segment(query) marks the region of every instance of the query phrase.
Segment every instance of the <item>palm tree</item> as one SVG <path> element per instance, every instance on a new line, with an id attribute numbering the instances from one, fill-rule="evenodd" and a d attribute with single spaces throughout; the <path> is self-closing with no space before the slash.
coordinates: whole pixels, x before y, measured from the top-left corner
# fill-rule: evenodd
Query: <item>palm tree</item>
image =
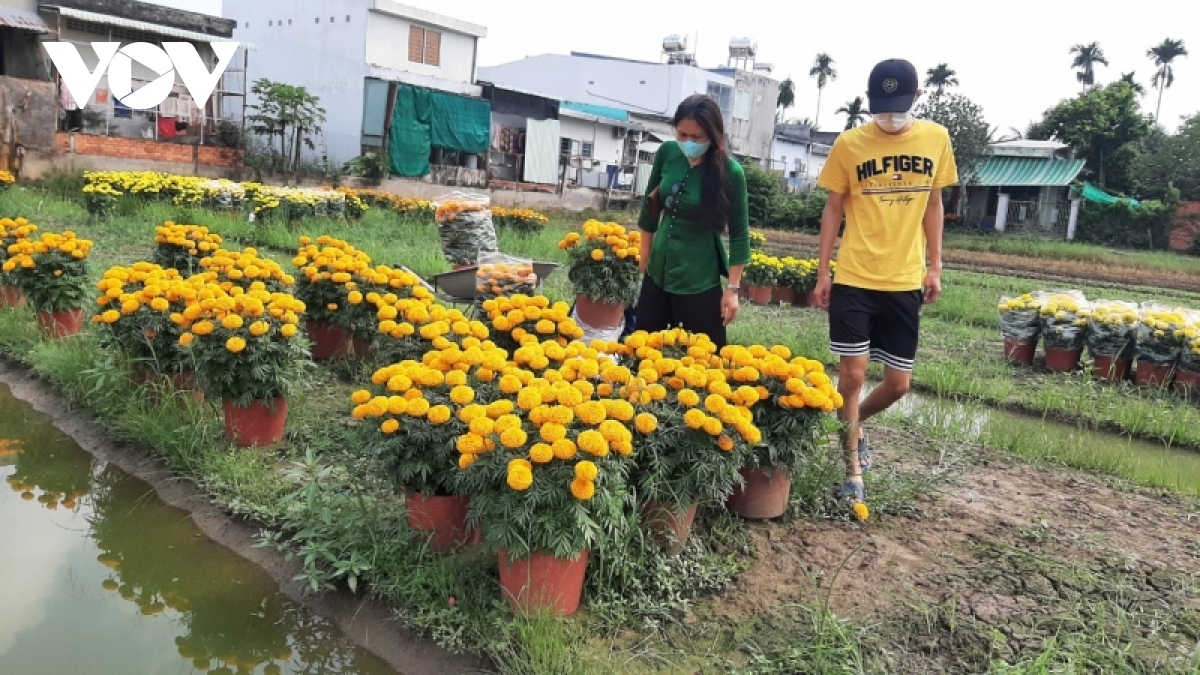
<path id="1" fill-rule="evenodd" d="M 843 114 L 847 115 L 847 122 L 845 128 L 848 131 L 858 126 L 861 122 L 869 116 L 864 106 L 864 100 L 860 95 L 837 110 L 834 114 Z"/>
<path id="2" fill-rule="evenodd" d="M 948 67 L 947 63 L 942 63 L 927 71 L 928 76 L 925 82 L 925 87 L 936 87 L 936 94 L 943 94 L 945 87 L 958 86 L 959 82 L 956 76 L 956 72 Z"/>
<path id="3" fill-rule="evenodd" d="M 781 109 L 779 115 L 779 119 L 783 119 L 786 114 L 787 109 L 791 107 L 795 104 L 795 89 L 793 80 L 789 77 L 780 84 L 777 100 L 777 107 Z"/>
<path id="4" fill-rule="evenodd" d="M 1081 70 L 1076 75 L 1083 88 L 1091 86 L 1095 83 L 1095 65 L 1100 64 L 1106 66 L 1110 65 L 1097 41 L 1087 45 L 1078 44 L 1072 47 L 1069 53 L 1075 56 L 1071 67 Z"/>
<path id="5" fill-rule="evenodd" d="M 1145 87 L 1135 80 L 1135 72 L 1123 73 L 1119 81 L 1128 84 L 1133 91 L 1140 96 L 1144 96 L 1146 92 Z"/>
<path id="6" fill-rule="evenodd" d="M 1159 92 L 1158 102 L 1154 119 L 1157 124 L 1161 110 L 1162 95 L 1165 88 L 1169 88 L 1174 83 L 1174 76 L 1172 64 L 1175 58 L 1189 55 L 1182 40 L 1176 40 L 1167 38 L 1159 45 L 1148 50 L 1147 54 L 1158 68 L 1152 80 L 1152 85 L 1158 88 Z"/>
<path id="7" fill-rule="evenodd" d="M 833 68 L 835 61 L 826 53 L 819 53 L 814 60 L 814 64 L 809 73 L 810 77 L 817 77 L 818 87 L 818 99 L 816 120 L 819 124 L 819 120 L 821 109 L 821 96 L 826 85 L 832 80 L 837 79 L 837 71 Z"/>
<path id="8" fill-rule="evenodd" d="M 811 130 L 816 131 L 816 126 L 813 120 L 810 118 L 805 117 L 791 121 L 796 125 L 810 128 Z"/>

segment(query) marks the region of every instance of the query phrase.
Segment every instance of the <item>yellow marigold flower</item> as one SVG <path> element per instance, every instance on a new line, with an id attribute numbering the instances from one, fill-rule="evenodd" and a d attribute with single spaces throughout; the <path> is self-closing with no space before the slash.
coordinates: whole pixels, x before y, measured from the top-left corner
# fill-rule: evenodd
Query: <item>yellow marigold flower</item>
<path id="1" fill-rule="evenodd" d="M 235 330 L 239 329 L 244 325 L 244 321 L 241 316 L 234 314 L 230 314 L 221 321 L 222 326 L 227 330 Z"/>
<path id="2" fill-rule="evenodd" d="M 586 430 L 579 434 L 578 441 L 578 445 L 579 449 L 591 455 L 602 458 L 608 455 L 609 449 L 608 443 L 600 432 L 595 430 Z"/>
<path id="3" fill-rule="evenodd" d="M 551 444 L 566 437 L 567 431 L 564 426 L 554 423 L 546 423 L 540 427 L 540 437 L 546 442 Z"/>
<path id="4" fill-rule="evenodd" d="M 533 476 L 530 464 L 527 460 L 515 459 L 509 463 L 507 471 L 507 482 L 510 487 L 517 491 L 523 491 L 529 489 L 533 481 Z"/>
<path id="5" fill-rule="evenodd" d="M 527 411 L 532 410 L 542 404 L 542 396 L 538 389 L 530 387 L 526 387 L 519 392 L 517 400 L 517 405 L 522 409 Z"/>
<path id="6" fill-rule="evenodd" d="M 499 387 L 501 392 L 507 395 L 517 394 L 522 389 L 522 384 L 519 378 L 514 375 L 505 375 L 500 378 Z"/>
<path id="7" fill-rule="evenodd" d="M 194 333 L 186 332 L 180 335 L 179 342 L 180 346 L 184 347 L 188 347 L 193 343 L 195 338 Z"/>
<path id="8" fill-rule="evenodd" d="M 595 481 L 598 475 L 598 468 L 595 463 L 588 460 L 583 460 L 575 464 L 575 477 L 580 480 L 591 482 Z"/>
<path id="9" fill-rule="evenodd" d="M 446 423 L 451 419 L 452 413 L 449 407 L 444 405 L 437 405 L 430 408 L 427 414 L 427 419 L 433 424 L 438 425 L 442 425 Z"/>
<path id="10" fill-rule="evenodd" d="M 267 321 L 256 321 L 249 327 L 250 334 L 256 337 L 260 337 L 267 334 L 270 330 L 270 325 Z"/>
<path id="11" fill-rule="evenodd" d="M 554 457 L 560 460 L 569 460 L 575 457 L 577 453 L 577 447 L 575 442 L 569 439 L 564 438 L 554 442 L 551 445 Z"/>
<path id="12" fill-rule="evenodd" d="M 681 404 L 686 406 L 693 407 L 698 405 L 700 401 L 699 396 L 695 391 L 688 389 L 684 389 L 678 392 L 678 399 Z"/>
<path id="13" fill-rule="evenodd" d="M 409 401 L 407 410 L 407 414 L 412 417 L 418 418 L 425 417 L 431 408 L 429 403 L 425 398 L 420 398 L 414 396 Z M 415 392 L 411 391 L 406 394 L 406 397 Z M 420 392 L 416 392 L 417 396 L 420 396 Z"/>
<path id="14" fill-rule="evenodd" d="M 705 407 L 711 414 L 719 414 L 727 407 L 728 403 L 725 398 L 715 394 L 711 394 L 705 398 Z"/>
<path id="15" fill-rule="evenodd" d="M 347 297 L 347 301 L 352 305 L 358 305 L 362 303 L 364 298 L 363 294 L 359 291 L 351 291 Z"/>
<path id="16" fill-rule="evenodd" d="M 329 303 L 326 308 L 330 311 L 337 311 L 339 307 L 338 304 L 334 303 Z"/>
<path id="17" fill-rule="evenodd" d="M 400 423 L 394 419 L 387 419 L 380 426 L 381 432 L 385 434 L 394 434 L 400 429 Z"/>
<path id="18" fill-rule="evenodd" d="M 167 299 L 160 297 L 151 300 L 150 305 L 152 310 L 159 312 L 164 312 L 168 310 L 170 306 L 170 304 Z"/>
<path id="19" fill-rule="evenodd" d="M 575 415 L 585 424 L 591 426 L 597 426 L 606 419 L 607 415 L 603 405 L 598 402 L 592 401 L 577 406 L 574 410 Z"/>
<path id="20" fill-rule="evenodd" d="M 684 416 L 684 422 L 690 429 L 698 430 L 702 429 L 707 418 L 705 414 L 701 411 L 693 408 L 687 411 Z"/>
<path id="21" fill-rule="evenodd" d="M 718 437 L 718 447 L 725 452 L 729 452 L 733 450 L 734 446 L 734 441 L 728 436 L 723 434 Z"/>
<path id="22" fill-rule="evenodd" d="M 467 374 L 462 371 L 456 370 L 448 373 L 446 375 L 445 381 L 447 385 L 454 387 L 465 386 L 468 380 Z"/>
<path id="23" fill-rule="evenodd" d="M 495 424 L 493 420 L 487 417 L 479 417 L 470 421 L 469 426 L 470 432 L 481 436 L 491 435 L 495 428 Z"/>
<path id="24" fill-rule="evenodd" d="M 580 501 L 588 501 L 594 496 L 595 490 L 594 483 L 587 481 L 576 479 L 571 482 L 570 489 L 573 496 Z"/>
<path id="25" fill-rule="evenodd" d="M 552 446 L 546 443 L 537 443 L 530 448 L 530 457 L 531 461 L 537 464 L 544 464 L 554 460 L 554 455 Z"/>
<path id="26" fill-rule="evenodd" d="M 719 419 L 709 417 L 705 419 L 703 426 L 704 431 L 711 436 L 717 436 L 721 434 L 723 430 L 723 427 Z"/>
<path id="27" fill-rule="evenodd" d="M 226 349 L 232 353 L 239 353 L 245 349 L 246 343 L 244 339 L 236 336 L 229 338 L 226 342 Z"/>
<path id="28" fill-rule="evenodd" d="M 289 338 L 293 337 L 297 334 L 298 330 L 297 325 L 288 323 L 282 326 L 280 330 L 281 334 L 284 338 Z"/>
<path id="29" fill-rule="evenodd" d="M 500 436 L 500 442 L 505 448 L 512 449 L 518 449 L 525 445 L 528 439 L 527 433 L 522 428 L 508 428 Z"/>
<path id="30" fill-rule="evenodd" d="M 658 420 L 653 414 L 647 413 L 640 413 L 635 419 L 635 427 L 640 434 L 647 435 L 653 433 L 658 427 Z"/>
<path id="31" fill-rule="evenodd" d="M 855 518 L 861 522 L 869 521 L 870 513 L 868 506 L 864 503 L 860 502 L 856 502 L 852 508 Z"/>
<path id="32" fill-rule="evenodd" d="M 351 402 L 355 404 L 360 405 L 367 403 L 372 399 L 372 394 L 367 390 L 358 390 L 351 395 Z"/>
<path id="33" fill-rule="evenodd" d="M 451 391 L 450 398 L 452 402 L 460 406 L 468 404 L 475 399 L 475 391 L 468 386 L 456 386 Z"/>
<path id="34" fill-rule="evenodd" d="M 468 468 L 477 461 L 477 455 L 468 453 L 459 454 L 458 464 L 459 468 L 464 470 Z"/>
<path id="35" fill-rule="evenodd" d="M 121 317 L 121 313 L 115 310 L 106 310 L 101 316 L 101 320 L 105 323 L 110 325 L 116 323 Z"/>

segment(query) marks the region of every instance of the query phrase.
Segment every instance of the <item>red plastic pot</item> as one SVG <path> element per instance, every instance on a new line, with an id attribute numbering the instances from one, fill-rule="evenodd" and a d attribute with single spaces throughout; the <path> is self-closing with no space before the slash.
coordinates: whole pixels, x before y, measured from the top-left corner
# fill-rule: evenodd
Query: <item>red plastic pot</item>
<path id="1" fill-rule="evenodd" d="M 417 492 L 409 491 L 406 496 L 407 521 L 410 527 L 420 532 L 429 534 L 429 548 L 440 553 L 448 553 L 463 545 L 472 545 L 478 543 L 479 535 L 477 531 L 469 531 L 466 523 L 470 500 L 470 496 L 437 495 L 426 497 Z"/>
<path id="2" fill-rule="evenodd" d="M 600 302 L 582 295 L 577 295 L 575 306 L 576 314 L 581 322 L 592 328 L 604 330 L 619 327 L 624 316 L 625 305 Z"/>
<path id="3" fill-rule="evenodd" d="M 1028 366 L 1032 365 L 1036 351 L 1037 344 L 1036 340 L 1023 342 L 1014 340 L 1009 338 L 1005 338 L 1004 343 L 1004 348 L 1005 358 L 1012 363 Z"/>
<path id="4" fill-rule="evenodd" d="M 1186 396 L 1193 398 L 1200 398 L 1200 372 L 1181 370 L 1176 373 L 1174 385 L 1176 391 Z"/>
<path id="5" fill-rule="evenodd" d="M 270 402 L 256 401 L 246 408 L 240 408 L 230 400 L 224 400 L 224 419 L 227 438 L 239 447 L 254 447 L 274 444 L 284 437 L 288 407 L 286 400 L 282 398 L 277 398 Z"/>
<path id="6" fill-rule="evenodd" d="M 314 360 L 327 360 L 346 355 L 350 349 L 351 342 L 349 334 L 341 327 L 322 321 L 305 321 L 305 327 L 306 331 L 312 341 L 311 354 Z"/>
<path id="7" fill-rule="evenodd" d="M 1093 375 L 1095 379 L 1113 382 L 1121 382 L 1128 379 L 1132 366 L 1132 357 L 1095 356 Z"/>
<path id="8" fill-rule="evenodd" d="M 642 507 L 642 521 L 652 537 L 672 555 L 676 555 L 682 552 L 685 547 L 692 528 L 698 505 L 694 503 L 680 511 L 667 505 L 652 500 Z"/>
<path id="9" fill-rule="evenodd" d="M 745 481 L 744 487 L 735 487 L 734 493 L 726 502 L 727 510 L 745 519 L 756 520 L 770 519 L 780 517 L 785 513 L 790 495 L 791 484 L 791 473 L 781 470 L 775 470 L 769 477 L 764 469 L 742 468 L 739 472 Z"/>
<path id="10" fill-rule="evenodd" d="M 772 288 L 771 303 L 778 304 L 795 305 L 797 302 L 797 292 L 793 288 L 785 286 L 776 286 Z"/>
<path id="11" fill-rule="evenodd" d="M 1136 367 L 1135 382 L 1138 387 L 1147 388 L 1164 388 L 1170 385 L 1173 378 L 1175 366 L 1171 365 L 1158 365 L 1148 362 L 1139 360 Z"/>
<path id="12" fill-rule="evenodd" d="M 10 284 L 4 284 L 0 286 L 0 309 L 17 309 L 25 306 L 26 302 L 26 298 L 24 293 L 18 286 Z"/>
<path id="13" fill-rule="evenodd" d="M 1046 367 L 1052 371 L 1060 373 L 1073 371 L 1078 368 L 1082 353 L 1082 349 L 1072 349 L 1070 350 L 1058 347 L 1051 347 L 1046 350 Z"/>
<path id="14" fill-rule="evenodd" d="M 59 339 L 75 335 L 81 332 L 83 327 L 83 312 L 81 308 L 67 311 L 39 311 L 36 315 L 36 321 L 45 333 L 51 337 Z"/>
<path id="15" fill-rule="evenodd" d="M 585 548 L 575 560 L 561 559 L 542 552 L 537 552 L 522 558 L 510 559 L 504 549 L 498 553 L 499 573 L 502 592 L 512 608 L 528 612 L 550 611 L 560 616 L 570 616 L 576 612 L 579 606 L 589 554 Z"/>
<path id="16" fill-rule="evenodd" d="M 770 303 L 772 295 L 772 287 L 751 285 L 746 288 L 747 298 L 753 304 L 762 305 L 766 305 Z"/>

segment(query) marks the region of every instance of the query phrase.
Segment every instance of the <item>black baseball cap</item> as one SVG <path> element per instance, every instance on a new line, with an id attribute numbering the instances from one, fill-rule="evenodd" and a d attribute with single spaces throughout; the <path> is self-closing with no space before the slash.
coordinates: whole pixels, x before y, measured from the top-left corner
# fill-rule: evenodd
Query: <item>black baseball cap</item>
<path id="1" fill-rule="evenodd" d="M 911 110 L 919 85 L 919 79 L 915 67 L 908 61 L 900 59 L 890 59 L 881 62 L 875 66 L 869 77 L 868 96 L 870 113 L 902 113 Z"/>

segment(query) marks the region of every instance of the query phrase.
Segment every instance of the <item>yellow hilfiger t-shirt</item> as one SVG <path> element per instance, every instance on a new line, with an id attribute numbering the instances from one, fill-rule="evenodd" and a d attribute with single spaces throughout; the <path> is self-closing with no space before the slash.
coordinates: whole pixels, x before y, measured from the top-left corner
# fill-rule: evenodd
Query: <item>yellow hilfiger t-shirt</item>
<path id="1" fill-rule="evenodd" d="M 888 135 L 872 122 L 839 135 L 818 181 L 819 187 L 846 195 L 846 223 L 837 259 L 835 283 L 879 291 L 908 291 L 921 289 L 926 271 L 926 239 L 922 223 L 931 192 L 957 183 L 957 170 L 948 133 L 942 125 L 918 119 L 912 128 L 898 136 Z"/>

